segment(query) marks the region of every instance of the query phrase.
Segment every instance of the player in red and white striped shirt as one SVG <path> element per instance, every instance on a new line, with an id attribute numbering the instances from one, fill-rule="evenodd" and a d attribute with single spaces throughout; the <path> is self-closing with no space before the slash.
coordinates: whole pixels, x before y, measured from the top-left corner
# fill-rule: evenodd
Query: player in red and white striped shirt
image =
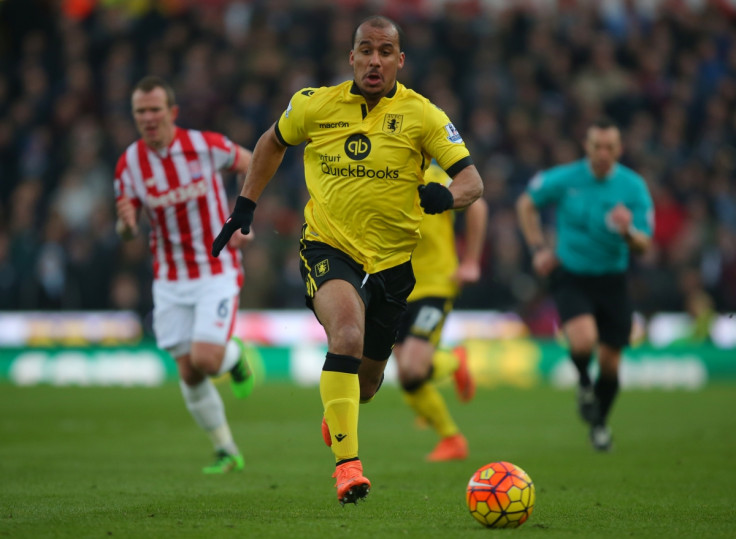
<path id="1" fill-rule="evenodd" d="M 224 169 L 244 175 L 252 153 L 219 133 L 182 129 L 175 124 L 179 109 L 171 85 L 157 77 L 145 77 L 134 88 L 132 95 L 132 111 L 141 139 L 130 145 L 119 159 L 115 174 L 117 231 L 124 240 L 137 236 L 139 214 L 143 209 L 151 224 L 150 246 L 154 262 L 153 298 L 154 302 L 153 324 L 158 346 L 168 351 L 176 359 L 182 392 L 188 409 L 199 426 L 208 432 L 215 448 L 216 462 L 204 469 L 204 473 L 222 473 L 243 468 L 243 460 L 227 423 L 222 399 L 209 378 L 231 372 L 231 388 L 238 397 L 245 398 L 252 390 L 253 378 L 245 356 L 245 346 L 232 333 L 243 277 L 240 248 L 247 239 L 241 234 L 228 244 L 224 257 L 216 258 L 210 255 L 210 246 L 230 212 L 220 171 Z"/>

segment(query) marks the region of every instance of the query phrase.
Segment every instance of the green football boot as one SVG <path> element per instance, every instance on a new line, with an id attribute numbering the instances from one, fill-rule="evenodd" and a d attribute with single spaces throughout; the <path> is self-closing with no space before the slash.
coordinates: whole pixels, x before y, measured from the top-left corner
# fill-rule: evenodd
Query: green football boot
<path id="1" fill-rule="evenodd" d="M 238 398 L 243 399 L 247 397 L 252 393 L 254 386 L 254 376 L 251 368 L 248 362 L 247 357 L 246 347 L 242 340 L 234 336 L 232 338 L 237 344 L 241 351 L 238 361 L 230 371 L 230 383 L 233 394 Z"/>
<path id="2" fill-rule="evenodd" d="M 214 463 L 203 468 L 202 470 L 204 474 L 224 474 L 233 471 L 242 471 L 244 468 L 244 460 L 241 454 L 232 455 L 223 450 L 218 450 L 215 454 L 216 459 Z"/>

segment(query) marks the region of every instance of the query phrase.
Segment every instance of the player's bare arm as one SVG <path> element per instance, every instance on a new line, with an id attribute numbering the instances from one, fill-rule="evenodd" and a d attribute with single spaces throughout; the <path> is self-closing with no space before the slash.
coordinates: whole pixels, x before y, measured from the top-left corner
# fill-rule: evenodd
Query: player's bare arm
<path id="1" fill-rule="evenodd" d="M 131 201 L 126 197 L 121 197 L 116 203 L 117 220 L 116 225 L 116 233 L 124 240 L 130 240 L 137 236 L 139 230 L 138 225 L 138 212 Z"/>
<path id="2" fill-rule="evenodd" d="M 544 247 L 545 243 L 542 231 L 539 213 L 532 199 L 527 193 L 523 193 L 518 199 L 516 205 L 517 214 L 521 230 L 527 244 L 532 251 L 540 249 Z"/>
<path id="3" fill-rule="evenodd" d="M 488 211 L 488 206 L 485 200 L 481 197 L 476 200 L 469 206 L 465 212 L 465 248 L 460 260 L 458 268 L 455 275 L 456 280 L 459 284 L 472 283 L 476 282 L 480 279 L 481 271 L 481 266 L 480 261 L 486 236 Z"/>
<path id="4" fill-rule="evenodd" d="M 483 183 L 477 168 L 473 165 L 469 165 L 455 175 L 449 189 L 453 197 L 454 201 L 453 209 L 459 209 L 467 207 L 483 195 Z"/>
<path id="5" fill-rule="evenodd" d="M 546 244 L 543 234 L 539 212 L 532 199 L 527 193 L 523 193 L 517 200 L 516 207 L 519 225 L 526 242 L 533 254 L 532 264 L 535 270 L 539 275 L 544 276 L 548 275 L 558 263 L 553 251 Z"/>
<path id="6" fill-rule="evenodd" d="M 237 157 L 234 169 L 234 173 L 235 172 L 240 175 L 245 175 L 249 167 L 252 156 L 252 152 L 249 150 L 238 145 L 237 147 Z"/>

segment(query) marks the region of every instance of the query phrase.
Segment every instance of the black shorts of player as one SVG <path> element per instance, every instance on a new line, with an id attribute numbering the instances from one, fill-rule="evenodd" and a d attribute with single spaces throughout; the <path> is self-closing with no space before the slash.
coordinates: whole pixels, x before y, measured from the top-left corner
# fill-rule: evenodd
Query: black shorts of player
<path id="1" fill-rule="evenodd" d="M 306 286 L 306 305 L 313 310 L 312 298 L 317 289 L 324 283 L 332 279 L 338 279 L 350 282 L 366 305 L 366 314 L 363 356 L 374 360 L 383 361 L 388 359 L 394 346 L 401 317 L 407 309 L 406 299 L 414 288 L 415 280 L 410 261 L 374 274 L 366 274 L 361 265 L 343 252 L 324 243 L 302 240 L 300 252 L 300 270 Z"/>
<path id="2" fill-rule="evenodd" d="M 570 272 L 562 268 L 558 268 L 551 274 L 550 285 L 560 318 L 562 323 L 582 314 L 590 314 L 594 316 L 599 334 L 599 341 L 615 348 L 623 348 L 629 344 L 632 325 L 632 317 L 633 311 L 628 293 L 626 273 L 619 273 L 596 275 L 583 275 Z"/>
<path id="3" fill-rule="evenodd" d="M 430 342 L 435 347 L 439 344 L 443 328 L 447 317 L 453 306 L 454 302 L 451 298 L 441 297 L 425 297 L 408 303 L 408 308 L 402 317 L 398 332 L 397 343 L 401 343 L 409 336 Z"/>

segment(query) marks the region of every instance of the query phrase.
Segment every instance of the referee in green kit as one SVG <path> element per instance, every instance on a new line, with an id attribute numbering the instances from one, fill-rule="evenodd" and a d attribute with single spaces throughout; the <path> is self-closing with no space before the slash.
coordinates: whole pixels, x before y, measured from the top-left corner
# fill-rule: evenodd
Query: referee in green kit
<path id="1" fill-rule="evenodd" d="M 570 357 L 579 373 L 578 408 L 581 416 L 590 426 L 590 440 L 595 450 L 608 452 L 612 446 L 612 436 L 607 421 L 619 388 L 619 367 L 623 348 L 629 344 L 633 311 L 629 297 L 626 278 L 630 252 L 642 253 L 650 246 L 653 229 L 653 204 L 644 179 L 637 173 L 618 162 L 622 152 L 621 132 L 613 122 L 604 118 L 590 126 L 585 141 L 586 158 L 571 163 L 554 167 L 536 174 L 518 200 L 516 207 L 520 228 L 533 255 L 532 264 L 537 274 L 548 279 L 569 348 Z M 555 206 L 556 246 L 549 245 L 542 231 L 539 209 L 548 205 Z M 587 368 L 593 354 L 597 355 L 599 370 L 594 382 Z"/>

